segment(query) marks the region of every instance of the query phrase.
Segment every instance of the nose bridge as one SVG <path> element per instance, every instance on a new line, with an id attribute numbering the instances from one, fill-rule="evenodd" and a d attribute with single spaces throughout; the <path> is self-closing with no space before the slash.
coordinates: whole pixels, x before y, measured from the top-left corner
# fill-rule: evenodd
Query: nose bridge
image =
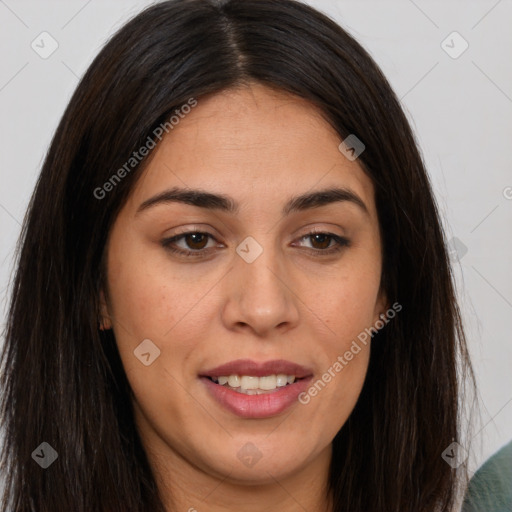
<path id="1" fill-rule="evenodd" d="M 230 287 L 231 291 L 228 301 L 227 314 L 225 320 L 232 324 L 246 324 L 256 331 L 261 333 L 285 323 L 294 324 L 298 319 L 298 311 L 290 287 L 286 282 L 288 274 L 281 255 L 273 243 L 271 234 L 258 236 L 259 241 L 252 237 L 248 237 L 241 242 L 236 249 L 237 255 L 231 275 L 232 283 Z"/>
<path id="2" fill-rule="evenodd" d="M 280 265 L 278 260 L 279 256 L 271 240 L 271 236 L 267 235 L 264 239 L 260 236 L 261 244 L 251 237 L 246 238 L 238 247 L 237 252 L 241 259 L 235 264 L 237 279 L 240 279 L 241 289 L 244 298 L 250 298 L 253 303 L 257 304 L 261 307 L 266 305 L 275 307 L 279 303 L 283 302 L 284 296 L 283 284 L 278 278 Z"/>

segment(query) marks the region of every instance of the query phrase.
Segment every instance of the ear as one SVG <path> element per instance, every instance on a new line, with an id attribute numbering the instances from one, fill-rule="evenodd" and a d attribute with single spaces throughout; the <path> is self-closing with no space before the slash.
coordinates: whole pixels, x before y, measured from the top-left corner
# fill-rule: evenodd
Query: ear
<path id="1" fill-rule="evenodd" d="M 376 303 L 374 313 L 374 321 L 373 326 L 378 320 L 382 319 L 382 315 L 386 316 L 386 312 L 390 309 L 391 306 L 387 298 L 386 292 L 381 288 Z"/>
<path id="2" fill-rule="evenodd" d="M 100 310 L 99 317 L 100 315 L 99 324 L 99 330 L 107 330 L 112 328 L 111 318 L 108 309 L 107 303 L 103 289 L 101 289 L 100 294 Z"/>

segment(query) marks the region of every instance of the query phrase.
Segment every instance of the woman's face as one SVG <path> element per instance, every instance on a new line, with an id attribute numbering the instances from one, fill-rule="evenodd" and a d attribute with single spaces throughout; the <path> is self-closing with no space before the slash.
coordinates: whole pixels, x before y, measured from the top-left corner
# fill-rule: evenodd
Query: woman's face
<path id="1" fill-rule="evenodd" d="M 312 105 L 301 99 L 256 84 L 200 99 L 154 150 L 151 160 L 113 226 L 108 243 L 108 306 L 104 307 L 104 326 L 112 326 L 125 370 L 133 392 L 137 425 L 152 463 L 178 471 L 181 475 L 197 473 L 238 482 L 269 482 L 306 471 L 325 471 L 328 464 L 332 439 L 349 417 L 360 393 L 369 361 L 369 345 L 356 340 L 366 328 L 373 326 L 388 305 L 379 289 L 381 273 L 381 244 L 372 183 L 356 161 L 348 160 L 338 148 L 341 139 Z M 344 194 L 315 194 L 333 189 L 349 191 L 361 204 Z M 212 381 L 209 377 L 228 377 L 233 389 Z M 261 394 L 243 394 L 241 389 L 260 388 Z M 140 205 L 168 191 L 168 198 Z M 170 196 L 181 191 L 189 194 L 178 201 Z M 283 375 L 302 377 L 291 385 Z M 211 194 L 224 199 L 194 195 L 192 191 Z M 317 382 L 316 394 L 307 392 Z M 214 369 L 232 362 L 231 368 Z"/>

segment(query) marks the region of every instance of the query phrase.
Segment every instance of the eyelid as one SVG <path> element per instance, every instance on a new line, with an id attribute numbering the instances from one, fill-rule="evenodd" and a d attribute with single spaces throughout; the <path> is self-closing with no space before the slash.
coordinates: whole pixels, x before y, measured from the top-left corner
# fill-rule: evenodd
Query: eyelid
<path id="1" fill-rule="evenodd" d="M 320 234 L 325 235 L 329 237 L 335 242 L 334 245 L 327 247 L 329 248 L 323 249 L 305 248 L 311 255 L 321 257 L 339 253 L 346 247 L 350 247 L 351 243 L 349 239 L 343 236 L 324 230 L 310 230 L 309 232 L 299 237 L 298 240 L 301 241 L 304 239 L 310 238 L 316 234 Z"/>
<path id="2" fill-rule="evenodd" d="M 175 253 L 186 258 L 201 258 L 208 257 L 215 248 L 209 247 L 203 249 L 191 250 L 173 247 L 172 243 L 184 238 L 188 234 L 200 233 L 210 238 L 219 243 L 216 237 L 207 231 L 195 227 L 184 230 L 170 237 L 166 238 L 161 241 L 161 245 L 170 252 Z M 336 244 L 325 249 L 304 248 L 315 257 L 323 257 L 334 254 L 340 253 L 344 248 L 348 247 L 352 244 L 349 239 L 345 237 L 317 227 L 311 228 L 302 235 L 294 239 L 300 241 L 309 237 L 319 234 L 325 235 L 331 238 Z M 222 243 L 221 246 L 225 247 Z"/>
<path id="3" fill-rule="evenodd" d="M 221 235 L 214 234 L 209 231 L 219 232 L 215 229 L 209 225 L 205 225 L 205 227 L 198 226 L 192 225 L 194 226 L 189 226 L 181 227 L 177 228 L 176 232 L 169 238 L 172 238 L 191 233 L 196 233 L 205 234 L 210 236 L 214 238 Z"/>
<path id="4" fill-rule="evenodd" d="M 220 244 L 217 239 L 214 235 L 203 229 L 193 227 L 195 228 L 188 228 L 169 237 L 165 238 L 159 243 L 168 251 L 186 256 L 190 255 L 194 255 L 194 257 L 202 257 L 209 254 L 213 248 L 213 247 L 197 250 L 191 250 L 172 247 L 172 244 L 184 238 L 188 235 L 197 233 L 202 234 Z"/>

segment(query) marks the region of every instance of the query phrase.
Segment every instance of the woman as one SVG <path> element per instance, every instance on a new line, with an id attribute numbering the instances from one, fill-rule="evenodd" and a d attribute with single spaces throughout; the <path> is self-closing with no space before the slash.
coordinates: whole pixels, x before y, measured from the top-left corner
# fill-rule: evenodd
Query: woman
<path id="1" fill-rule="evenodd" d="M 101 51 L 79 84 L 54 137 L 31 202 L 22 235 L 3 358 L 3 421 L 6 432 L 2 461 L 6 477 L 3 511 L 267 510 L 370 511 L 449 511 L 455 503 L 459 481 L 442 454 L 459 435 L 458 393 L 470 368 L 439 218 L 428 178 L 409 126 L 396 97 L 375 63 L 356 41 L 331 20 L 306 5 L 290 0 L 173 0 L 150 7 L 124 26 Z"/>

